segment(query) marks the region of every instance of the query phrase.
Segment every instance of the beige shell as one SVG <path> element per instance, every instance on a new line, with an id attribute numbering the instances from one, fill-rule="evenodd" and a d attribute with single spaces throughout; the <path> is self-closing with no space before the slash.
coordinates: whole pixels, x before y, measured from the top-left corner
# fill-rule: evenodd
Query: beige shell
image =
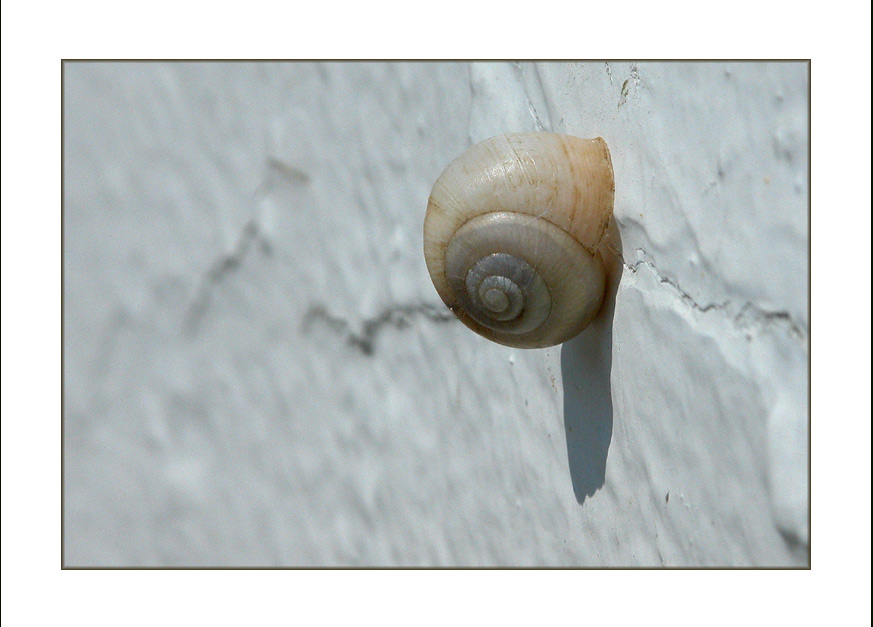
<path id="1" fill-rule="evenodd" d="M 475 145 L 451 162 L 437 180 L 429 198 L 424 227 L 424 252 L 429 274 L 442 300 L 470 329 L 502 345 L 536 349 L 559 344 L 579 334 L 599 312 L 605 290 L 605 272 L 598 250 L 613 210 L 614 180 L 609 151 L 603 138 L 585 139 L 550 133 L 522 133 L 495 137 Z"/>

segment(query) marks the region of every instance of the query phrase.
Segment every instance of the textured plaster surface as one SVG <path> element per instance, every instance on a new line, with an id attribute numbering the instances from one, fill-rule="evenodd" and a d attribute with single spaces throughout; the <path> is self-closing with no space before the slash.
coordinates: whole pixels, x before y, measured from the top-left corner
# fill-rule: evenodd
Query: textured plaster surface
<path id="1" fill-rule="evenodd" d="M 65 65 L 65 564 L 70 565 L 493 565 L 796 566 L 808 564 L 807 439 L 808 297 L 807 66 L 803 64 L 580 63 L 576 64 L 71 64 Z M 534 129 L 606 138 L 616 174 L 616 295 L 599 321 L 564 347 L 526 352 L 491 344 L 462 327 L 440 303 L 423 266 L 421 227 L 429 189 L 443 167 L 470 144 L 495 134 Z"/>

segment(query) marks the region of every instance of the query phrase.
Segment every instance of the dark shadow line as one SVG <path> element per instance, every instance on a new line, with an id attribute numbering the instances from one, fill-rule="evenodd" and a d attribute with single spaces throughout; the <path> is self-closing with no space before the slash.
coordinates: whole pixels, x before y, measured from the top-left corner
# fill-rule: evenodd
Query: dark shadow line
<path id="1" fill-rule="evenodd" d="M 603 306 L 595 320 L 577 337 L 563 345 L 561 351 L 561 366 L 564 394 L 564 420 L 569 469 L 574 493 L 577 501 L 580 505 L 604 485 L 607 459 L 613 428 L 613 411 L 611 393 L 612 333 L 616 294 L 622 273 L 621 244 L 617 227 L 612 219 L 607 237 L 609 245 L 602 256 L 607 270 L 607 283 Z"/>

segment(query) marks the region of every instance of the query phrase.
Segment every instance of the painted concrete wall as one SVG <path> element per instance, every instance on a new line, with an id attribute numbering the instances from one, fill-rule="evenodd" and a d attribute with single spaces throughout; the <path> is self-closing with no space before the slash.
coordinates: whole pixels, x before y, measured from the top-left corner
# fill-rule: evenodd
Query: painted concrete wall
<path id="1" fill-rule="evenodd" d="M 808 561 L 807 443 L 808 401 L 808 73 L 806 64 L 563 63 L 557 64 L 71 64 L 65 66 L 65 558 L 67 565 L 806 565 Z M 493 345 L 467 330 L 441 305 L 424 268 L 421 229 L 429 189 L 445 165 L 473 143 L 496 134 L 534 129 L 606 138 L 616 175 L 614 300 L 579 338 L 558 348 L 526 351 Z"/>

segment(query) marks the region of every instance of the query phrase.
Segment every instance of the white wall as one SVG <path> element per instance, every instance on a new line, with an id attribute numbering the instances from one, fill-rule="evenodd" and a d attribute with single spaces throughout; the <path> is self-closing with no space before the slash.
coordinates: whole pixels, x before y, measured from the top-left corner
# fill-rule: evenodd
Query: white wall
<path id="1" fill-rule="evenodd" d="M 102 64 L 72 63 L 65 65 L 65 561 L 69 565 L 799 565 L 808 564 L 807 442 L 808 398 L 808 67 L 804 64 L 579 63 L 575 64 Z M 578 339 L 554 349 L 523 351 L 494 345 L 467 330 L 443 309 L 425 271 L 420 232 L 429 189 L 445 165 L 474 142 L 502 132 L 544 130 L 607 139 L 616 170 L 616 220 L 623 252 L 614 304 Z"/>

